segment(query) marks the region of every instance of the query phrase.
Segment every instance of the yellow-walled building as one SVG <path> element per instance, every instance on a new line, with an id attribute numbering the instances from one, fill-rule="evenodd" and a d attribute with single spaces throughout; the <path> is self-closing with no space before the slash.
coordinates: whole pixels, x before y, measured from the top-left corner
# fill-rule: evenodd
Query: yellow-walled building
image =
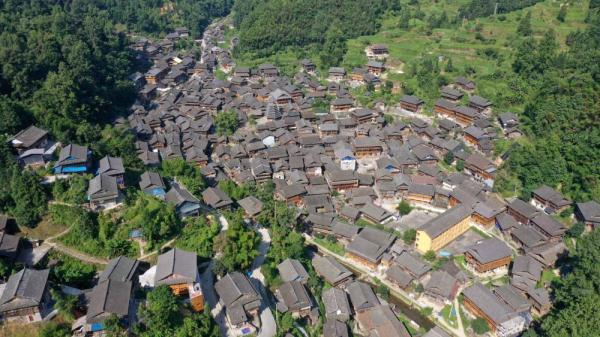
<path id="1" fill-rule="evenodd" d="M 417 230 L 416 241 L 416 247 L 419 252 L 424 253 L 430 250 L 437 251 L 449 243 L 468 230 L 470 225 L 472 209 L 464 206 L 457 206 L 439 215 L 425 224 Z"/>

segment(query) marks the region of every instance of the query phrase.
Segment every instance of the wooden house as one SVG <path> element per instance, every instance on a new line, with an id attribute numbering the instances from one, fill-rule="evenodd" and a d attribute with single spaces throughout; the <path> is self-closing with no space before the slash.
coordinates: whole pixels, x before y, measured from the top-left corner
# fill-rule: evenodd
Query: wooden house
<path id="1" fill-rule="evenodd" d="M 400 100 L 400 105 L 401 109 L 414 113 L 421 113 L 425 102 L 421 99 L 415 96 L 408 95 L 404 95 Z"/>
<path id="2" fill-rule="evenodd" d="M 478 273 L 483 273 L 501 268 L 507 268 L 512 260 L 512 250 L 504 242 L 497 238 L 493 237 L 476 243 L 468 248 L 465 253 L 466 263 Z"/>

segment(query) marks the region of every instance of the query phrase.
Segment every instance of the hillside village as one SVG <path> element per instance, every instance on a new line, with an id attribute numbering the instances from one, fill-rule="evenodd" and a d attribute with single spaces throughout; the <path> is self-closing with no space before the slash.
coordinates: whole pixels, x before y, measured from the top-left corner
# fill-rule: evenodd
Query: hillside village
<path id="1" fill-rule="evenodd" d="M 391 88 L 400 98 L 396 107 L 375 101 L 372 107 L 362 106 L 351 92 L 361 85 L 384 91 L 387 49 L 383 43 L 366 47 L 368 63 L 358 69 L 333 67 L 323 74 L 310 59 L 299 60 L 297 73 L 290 79 L 270 63 L 254 68 L 237 66 L 230 50 L 224 48 L 226 25 L 216 22 L 196 42 L 201 57 L 175 49 L 177 41 L 190 35 L 185 27 L 171 32 L 162 40 L 139 38 L 130 45 L 139 58 L 150 61 L 150 69 L 130 75 L 138 97 L 128 116 L 113 123 L 134 133 L 137 155 L 145 167 L 136 186 L 129 185 L 123 158 L 107 156 L 96 161 L 90 148 L 77 144 L 59 144 L 49 132 L 33 124 L 9 139 L 17 162 L 24 169 L 48 169 L 44 184 L 89 173 L 85 209 L 102 215 L 128 208 L 127 194 L 133 189 L 174 206 L 180 220 L 210 216 L 226 232 L 229 224 L 225 212 L 243 210 L 243 226 L 254 230 L 260 238 L 259 254 L 248 270 L 230 271 L 222 276 L 212 272 L 214 261 L 201 261 L 196 253 L 167 245 L 159 248 L 154 261 L 119 255 L 105 262 L 90 288 L 66 287 L 50 282 L 52 264 L 44 261 L 52 248 L 44 237 L 26 238 L 9 216 L 0 216 L 0 257 L 20 267 L 0 287 L 0 315 L 5 322 L 30 323 L 49 320 L 58 314 L 50 287 L 77 297 L 77 310 L 72 328 L 72 336 L 105 336 L 108 319 L 116 316 L 126 329 L 134 327 L 145 300 L 140 294 L 165 284 L 193 312 L 210 312 L 224 336 L 279 336 L 279 315 L 290 314 L 298 327 L 322 326 L 320 335 L 327 337 L 368 336 L 406 337 L 415 336 L 433 337 L 491 335 L 502 337 L 519 336 L 536 318 L 545 315 L 553 305 L 551 279 L 559 276 L 558 263 L 565 257 L 572 240 L 566 233 L 577 222 L 590 231 L 600 225 L 600 204 L 594 201 L 573 203 L 552 187 L 542 185 L 533 191 L 531 200 L 506 199 L 493 191 L 498 166 L 506 159 L 494 154 L 494 141 L 522 137 L 518 116 L 494 109 L 494 102 L 477 95 L 477 83 L 464 76 L 439 89 L 439 98 L 428 112 L 425 100 Z M 274 235 L 258 220 L 271 201 L 283 203 L 296 215 L 288 227 L 300 232 L 311 255 L 307 263 L 289 257 L 277 265 L 278 283 L 275 288 L 261 268 Z M 161 162 L 181 159 L 199 170 L 206 185 L 198 194 L 182 179 L 161 177 Z M 238 198 L 223 188 L 229 180 L 237 187 L 273 185 L 269 201 L 255 194 Z M 401 302 L 430 323 L 424 327 L 402 314 Z M 313 270 L 324 287 L 321 294 L 311 292 Z M 144 232 L 137 230 L 130 233 L 131 241 L 144 242 Z M 479 334 L 473 322 L 483 320 L 488 329 Z M 230 114 L 235 122 L 229 126 L 220 119 Z M 72 247 L 61 252 L 76 257 Z"/>

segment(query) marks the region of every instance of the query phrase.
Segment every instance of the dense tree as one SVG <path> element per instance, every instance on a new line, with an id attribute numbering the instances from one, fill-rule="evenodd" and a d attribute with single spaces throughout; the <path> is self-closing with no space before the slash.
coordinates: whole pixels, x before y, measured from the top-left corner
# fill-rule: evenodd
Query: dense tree
<path id="1" fill-rule="evenodd" d="M 216 130 L 219 135 L 225 135 L 229 136 L 234 133 L 238 126 L 238 122 L 237 113 L 232 110 L 230 111 L 225 111 L 221 112 L 216 115 L 215 120 Z"/>
<path id="2" fill-rule="evenodd" d="M 409 9 L 403 9 L 401 12 L 401 13 L 398 26 L 401 29 L 408 29 L 410 28 L 410 24 L 411 14 Z"/>
<path id="3" fill-rule="evenodd" d="M 0 259 L 0 280 L 2 280 L 6 281 L 11 274 L 12 270 L 11 265 L 11 263 L 5 259 Z"/>
<path id="4" fill-rule="evenodd" d="M 176 234 L 181 229 L 181 223 L 173 205 L 142 193 L 139 193 L 135 202 L 131 207 L 126 210 L 123 218 L 133 228 L 141 228 L 143 237 L 147 241 L 150 248 L 166 240 Z"/>
<path id="5" fill-rule="evenodd" d="M 2 27 L 0 56 L 3 66 L 0 72 L 0 93 L 9 97 L 24 111 L 32 111 L 36 123 L 48 129 L 54 137 L 62 141 L 76 141 L 89 144 L 100 137 L 99 133 L 88 131 L 97 123 L 105 123 L 124 110 L 132 101 L 132 87 L 126 77 L 135 69 L 134 55 L 128 48 L 125 34 L 114 34 L 113 24 L 105 11 L 99 9 L 90 1 L 79 2 L 78 13 L 74 16 L 75 4 L 63 4 L 35 0 L 26 3 L 4 2 L 0 8 L 0 27 Z M 28 118 L 26 112 L 23 117 Z"/>
<path id="6" fill-rule="evenodd" d="M 297 259 L 301 259 L 305 256 L 304 245 L 304 238 L 300 233 L 286 226 L 276 225 L 270 228 L 271 240 L 271 246 L 268 255 L 270 259 L 274 264 L 278 264 L 287 258 Z"/>
<path id="7" fill-rule="evenodd" d="M 187 225 L 183 229 L 181 235 L 176 244 L 180 248 L 190 251 L 196 252 L 197 255 L 204 258 L 211 258 L 213 254 L 213 245 L 216 237 L 220 231 L 220 224 L 215 220 L 208 221 L 205 217 L 198 217 L 188 221 Z"/>
<path id="8" fill-rule="evenodd" d="M 30 120 L 29 112 L 25 108 L 23 104 L 5 95 L 0 95 L 0 119 L 3 123 L 0 123 L 0 134 L 5 134 L 12 135 L 23 129 Z"/>
<path id="9" fill-rule="evenodd" d="M 596 164 L 600 159 L 600 122 L 597 117 L 600 112 L 598 81 L 600 77 L 598 30 L 600 26 L 598 16 L 594 15 L 588 30 L 573 35 L 570 49 L 565 52 L 559 52 L 554 32 L 548 30 L 539 41 L 528 39 L 518 46 L 513 67 L 528 97 L 522 117 L 531 141 L 511 149 L 509 158 L 503 167 L 504 172 L 498 183 L 498 189 L 502 191 L 510 191 L 517 187 L 522 188 L 521 194 L 525 195 L 542 184 L 553 186 L 560 186 L 563 193 L 576 200 L 600 199 L 600 167 Z"/>
<path id="10" fill-rule="evenodd" d="M 459 159 L 459 160 L 456 161 L 456 167 L 457 171 L 462 172 L 464 169 L 464 165 L 465 165 L 464 161 Z"/>
<path id="11" fill-rule="evenodd" d="M 60 179 L 55 181 L 52 188 L 52 194 L 54 199 L 60 201 L 67 203 L 76 204 L 82 204 L 88 201 L 86 197 L 89 180 L 89 177 L 82 175 L 74 175 L 66 179 Z"/>
<path id="12" fill-rule="evenodd" d="M 161 35 L 178 27 L 185 27 L 189 28 L 193 37 L 199 37 L 206 26 L 210 23 L 213 18 L 225 16 L 229 13 L 234 1 L 232 0 L 180 0 L 167 2 L 156 0 L 132 0 L 128 1 L 110 0 L 101 0 L 102 7 L 107 9 L 111 19 L 126 26 L 129 30 L 157 35 Z"/>
<path id="13" fill-rule="evenodd" d="M 428 250 L 423 256 L 423 258 L 427 261 L 431 262 L 435 260 L 436 258 L 436 253 L 432 250 Z"/>
<path id="14" fill-rule="evenodd" d="M 445 72 L 450 73 L 454 71 L 454 67 L 453 65 L 452 58 L 448 58 L 448 60 L 445 68 Z"/>
<path id="15" fill-rule="evenodd" d="M 229 225 L 228 229 L 217 237 L 217 242 L 214 243 L 214 248 L 216 252 L 221 254 L 220 260 L 227 271 L 242 270 L 247 270 L 252 264 L 254 260 L 259 254 L 257 250 L 260 238 L 256 232 L 250 228 L 244 227 L 242 212 L 238 210 L 237 212 L 227 212 L 225 215 Z"/>
<path id="16" fill-rule="evenodd" d="M 239 53 L 251 53 L 261 56 L 270 55 L 289 47 L 303 47 L 312 46 L 317 52 L 325 49 L 333 51 L 333 58 L 327 61 L 335 60 L 343 43 L 349 38 L 376 33 L 380 23 L 378 19 L 387 9 L 398 8 L 394 1 L 381 0 L 363 1 L 343 0 L 339 1 L 327 0 L 293 0 L 289 1 L 275 0 L 237 0 L 234 6 L 234 24 L 240 31 L 240 41 L 234 52 Z M 323 45 L 329 42 L 329 46 Z"/>
<path id="17" fill-rule="evenodd" d="M 406 215 L 410 213 L 412 209 L 412 208 L 409 203 L 403 200 L 398 204 L 397 209 L 401 215 Z"/>
<path id="18" fill-rule="evenodd" d="M 87 264 L 73 258 L 67 257 L 61 257 L 60 261 L 56 266 L 51 269 L 51 275 L 53 280 L 58 284 L 63 284 L 85 289 L 91 285 L 91 280 L 96 272 L 95 268 L 92 264 Z"/>
<path id="19" fill-rule="evenodd" d="M 223 180 L 218 182 L 218 187 L 226 194 L 234 200 L 237 201 L 246 197 L 252 194 L 252 189 L 247 185 L 237 185 L 234 181 L 230 180 Z"/>
<path id="20" fill-rule="evenodd" d="M 406 244 L 410 245 L 414 243 L 416 239 L 416 233 L 417 233 L 416 229 L 412 228 L 409 228 L 403 232 L 402 239 Z"/>
<path id="21" fill-rule="evenodd" d="M 101 140 L 91 144 L 91 148 L 94 155 L 98 159 L 108 155 L 115 157 L 120 157 L 123 159 L 123 163 L 126 169 L 131 170 L 142 171 L 144 168 L 142 161 L 138 158 L 136 149 L 135 148 L 135 136 L 132 131 L 124 127 L 120 128 L 114 127 L 110 125 L 106 125 L 101 131 Z"/>
<path id="22" fill-rule="evenodd" d="M 454 155 L 452 151 L 448 151 L 446 155 L 445 155 L 443 159 L 445 164 L 449 165 L 452 165 L 454 161 L 455 160 Z"/>
<path id="23" fill-rule="evenodd" d="M 128 333 L 127 329 L 123 325 L 123 324 L 117 315 L 112 314 L 107 318 L 103 321 L 104 327 L 104 331 L 107 337 L 127 337 Z"/>
<path id="24" fill-rule="evenodd" d="M 184 185 L 190 193 L 194 194 L 196 197 L 201 198 L 201 192 L 205 189 L 206 185 L 199 168 L 192 165 L 183 159 L 173 159 L 167 160 L 161 162 L 160 170 L 163 176 L 176 179 L 180 183 Z"/>
<path id="25" fill-rule="evenodd" d="M 479 317 L 471 321 L 471 326 L 476 334 L 481 335 L 489 331 L 489 326 L 487 322 L 482 318 Z"/>
<path id="26" fill-rule="evenodd" d="M 323 47 L 319 55 L 319 57 L 323 67 L 326 68 L 340 64 L 347 50 L 346 44 L 341 30 L 338 26 L 334 24 L 327 30 Z"/>
<path id="27" fill-rule="evenodd" d="M 35 225 L 45 211 L 47 206 L 47 197 L 45 192 L 39 184 L 39 178 L 34 174 L 28 171 L 22 171 L 15 167 L 12 172 L 10 186 L 10 194 L 14 203 L 11 212 L 19 225 L 31 226 Z"/>
<path id="28" fill-rule="evenodd" d="M 600 300 L 600 267 L 597 263 L 600 259 L 600 231 L 593 231 L 592 233 L 584 235 L 579 239 L 575 248 L 570 252 L 569 263 L 571 272 L 554 283 L 554 305 L 551 313 L 542 319 L 539 328 L 540 336 L 555 337 L 586 337 L 596 336 L 600 328 L 600 318 L 597 314 L 597 304 Z"/>
<path id="29" fill-rule="evenodd" d="M 585 230 L 585 225 L 579 221 L 571 226 L 567 232 L 568 236 L 574 238 L 578 238 L 583 234 Z"/>
<path id="30" fill-rule="evenodd" d="M 522 36 L 529 36 L 533 33 L 531 25 L 531 11 L 528 11 L 526 15 L 525 16 L 521 18 L 517 27 L 517 33 Z"/>
<path id="31" fill-rule="evenodd" d="M 77 297 L 72 295 L 64 294 L 52 288 L 50 291 L 52 299 L 55 301 L 53 307 L 61 314 L 62 318 L 68 321 L 72 321 L 74 319 L 73 310 L 75 309 L 77 302 Z"/>
<path id="32" fill-rule="evenodd" d="M 162 285 L 155 288 L 147 294 L 147 299 L 146 304 L 140 307 L 138 314 L 141 323 L 136 326 L 134 330 L 140 337 L 156 337 L 173 336 L 176 330 L 176 327 L 180 326 L 182 322 L 182 318 L 179 312 L 179 305 L 169 286 Z"/>
<path id="33" fill-rule="evenodd" d="M 557 20 L 561 22 L 564 22 L 567 14 L 567 4 L 561 4 L 560 10 L 559 11 L 557 15 Z"/>
<path id="34" fill-rule="evenodd" d="M 174 337 L 194 337 L 198 336 L 207 337 L 220 337 L 221 335 L 219 328 L 210 314 L 209 310 L 204 310 L 203 313 L 193 315 L 189 317 L 184 318 L 183 323 L 180 327 L 178 327 Z"/>

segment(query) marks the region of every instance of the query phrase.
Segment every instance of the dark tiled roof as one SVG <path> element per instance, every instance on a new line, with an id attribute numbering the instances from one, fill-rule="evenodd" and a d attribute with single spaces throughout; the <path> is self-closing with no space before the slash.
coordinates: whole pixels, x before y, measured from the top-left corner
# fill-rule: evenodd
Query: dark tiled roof
<path id="1" fill-rule="evenodd" d="M 106 267 L 99 277 L 100 281 L 108 279 L 119 281 L 132 281 L 135 274 L 139 266 L 139 261 L 135 260 L 129 258 L 124 256 L 120 256 L 109 261 L 108 265 Z"/>
<path id="2" fill-rule="evenodd" d="M 328 283 L 334 284 L 344 280 L 345 279 L 352 277 L 353 274 L 345 267 L 339 263 L 336 259 L 330 256 L 317 256 L 312 259 L 312 263 L 314 268 L 317 273 L 325 279 Z"/>
<path id="3" fill-rule="evenodd" d="M 322 292 L 322 298 L 325 308 L 325 314 L 328 319 L 334 318 L 336 319 L 345 320 L 349 318 L 351 314 L 350 306 L 346 292 L 338 288 L 331 288 Z"/>
<path id="4" fill-rule="evenodd" d="M 186 251 L 176 248 L 174 248 L 163 254 L 159 255 L 157 265 L 155 277 L 155 284 L 169 284 L 192 283 L 198 279 L 197 256 L 195 253 Z"/>
<path id="5" fill-rule="evenodd" d="M 512 251 L 504 242 L 497 238 L 493 237 L 488 239 L 481 241 L 471 246 L 467 249 L 467 253 L 474 257 L 479 263 L 483 264 L 495 261 L 512 255 Z"/>
<path id="6" fill-rule="evenodd" d="M 508 306 L 503 303 L 487 288 L 479 283 L 477 283 L 463 290 L 463 295 L 476 305 L 485 315 L 489 317 L 498 325 L 503 323 L 512 318 L 516 315 Z"/>
<path id="7" fill-rule="evenodd" d="M 166 195 L 165 200 L 172 203 L 177 206 L 179 206 L 186 202 L 195 203 L 199 203 L 199 200 L 195 197 L 184 187 L 176 183 L 172 183 L 169 191 Z"/>
<path id="8" fill-rule="evenodd" d="M 128 281 L 124 282 L 110 279 L 106 279 L 99 282 L 93 289 L 90 295 L 86 320 L 88 324 L 101 322 L 105 320 L 109 315 L 114 314 L 118 317 L 122 317 L 128 315 L 132 286 L 132 282 Z"/>
<path id="9" fill-rule="evenodd" d="M 20 146 L 28 148 L 36 143 L 48 134 L 48 132 L 33 125 L 32 125 L 27 128 L 21 131 L 13 137 L 13 142 L 18 142 Z"/>
<path id="10" fill-rule="evenodd" d="M 165 188 L 164 182 L 158 173 L 149 171 L 145 171 L 141 176 L 139 186 L 140 184 L 140 189 L 144 190 L 144 189 L 157 187 L 161 188 Z"/>
<path id="11" fill-rule="evenodd" d="M 309 277 L 308 273 L 301 263 L 297 260 L 288 258 L 282 262 L 277 266 L 281 279 L 285 282 L 291 281 L 295 281 L 306 282 Z"/>
<path id="12" fill-rule="evenodd" d="M 282 284 L 277 290 L 276 294 L 279 301 L 283 305 L 279 305 L 279 309 L 285 309 L 282 311 L 294 311 L 306 308 L 312 306 L 312 302 L 308 293 L 306 289 L 303 284 L 297 281 L 289 281 Z"/>
<path id="13" fill-rule="evenodd" d="M 219 188 L 210 187 L 202 192 L 203 201 L 208 205 L 214 208 L 219 208 L 227 206 L 234 202 Z"/>
<path id="14" fill-rule="evenodd" d="M 359 281 L 355 281 L 348 285 L 346 289 L 349 295 L 350 301 L 355 311 L 359 311 L 363 310 L 379 305 L 380 303 L 377 297 L 370 286 L 367 284 Z"/>
<path id="15" fill-rule="evenodd" d="M 0 297 L 0 312 L 38 306 L 41 302 L 47 285 L 49 273 L 49 269 L 42 270 L 24 269 L 11 275 L 8 280 L 4 289 L 4 291 Z"/>
<path id="16" fill-rule="evenodd" d="M 125 169 L 124 168 L 122 159 L 119 157 L 104 156 L 100 161 L 99 164 L 98 174 L 121 175 L 125 173 Z"/>
<path id="17" fill-rule="evenodd" d="M 249 196 L 238 201 L 238 204 L 243 208 L 245 212 L 251 216 L 253 216 L 261 212 L 263 205 L 263 203 L 257 198 L 253 196 Z"/>

